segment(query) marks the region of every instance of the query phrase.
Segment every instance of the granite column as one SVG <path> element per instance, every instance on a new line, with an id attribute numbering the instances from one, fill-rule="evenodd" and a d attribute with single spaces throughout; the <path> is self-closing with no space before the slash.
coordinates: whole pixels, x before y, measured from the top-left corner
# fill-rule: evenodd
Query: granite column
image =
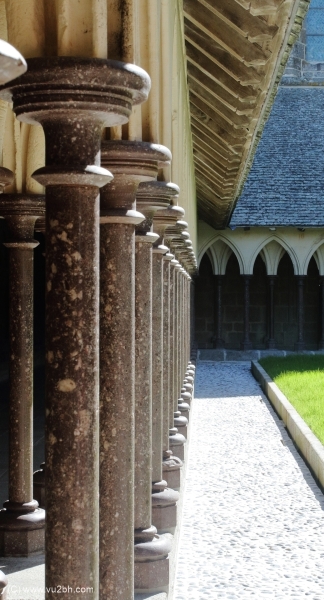
<path id="1" fill-rule="evenodd" d="M 12 83 L 7 98 L 12 97 L 16 115 L 23 122 L 43 125 L 46 145 L 46 166 L 33 174 L 34 178 L 46 187 L 46 485 L 46 600 L 53 599 L 53 589 L 61 582 L 68 584 L 67 600 L 74 598 L 76 587 L 85 587 L 84 600 L 98 600 L 99 492 L 99 275 L 99 188 L 112 180 L 111 173 L 99 166 L 102 127 L 126 123 L 133 105 L 147 97 L 147 77 L 141 69 L 118 62 L 101 59 L 60 57 L 29 59 L 27 73 Z"/>
<path id="2" fill-rule="evenodd" d="M 9 323 L 10 345 L 9 376 L 10 380 L 9 403 L 9 500 L 4 503 L 5 510 L 0 512 L 0 555 L 5 556 L 27 556 L 34 553 L 44 551 L 45 512 L 38 507 L 37 501 L 33 500 L 33 289 L 34 274 L 33 269 L 33 252 L 38 243 L 33 237 L 36 219 L 45 213 L 44 196 L 31 196 L 20 194 L 5 194 L 0 196 L 0 215 L 6 219 L 7 233 L 5 245 L 9 248 Z"/>

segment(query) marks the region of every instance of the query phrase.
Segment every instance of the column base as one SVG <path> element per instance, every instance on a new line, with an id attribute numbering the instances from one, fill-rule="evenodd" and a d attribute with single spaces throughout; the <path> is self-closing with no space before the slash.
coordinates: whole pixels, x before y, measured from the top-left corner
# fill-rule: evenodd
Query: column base
<path id="1" fill-rule="evenodd" d="M 187 431 L 188 421 L 186 417 L 182 415 L 181 415 L 180 411 L 178 411 L 174 413 L 174 425 L 177 429 L 179 434 L 183 435 L 187 440 Z"/>
<path id="2" fill-rule="evenodd" d="M 267 342 L 267 348 L 270 349 L 275 349 L 276 347 L 276 343 L 274 338 L 270 338 Z"/>
<path id="3" fill-rule="evenodd" d="M 166 481 L 164 481 L 154 483 L 152 489 L 152 522 L 159 532 L 173 532 L 177 524 L 177 502 L 179 499 L 179 493 L 168 487 Z"/>
<path id="4" fill-rule="evenodd" d="M 34 499 L 38 502 L 39 507 L 45 509 L 45 462 L 40 464 L 40 469 L 33 473 L 33 495 Z"/>
<path id="5" fill-rule="evenodd" d="M 18 512 L 10 511 L 5 509 L 0 511 L 0 556 L 5 557 L 25 557 L 44 552 L 45 544 L 45 511 L 39 508 L 31 512 L 22 514 Z"/>
<path id="6" fill-rule="evenodd" d="M 240 345 L 241 350 L 247 351 L 248 350 L 252 350 L 253 346 L 251 341 L 242 341 Z"/>
<path id="7" fill-rule="evenodd" d="M 1 571 L 0 572 L 0 596 L 1 600 L 7 600 L 7 592 L 8 580 L 5 574 Z"/>
<path id="8" fill-rule="evenodd" d="M 192 399 L 192 394 L 189 392 L 183 390 L 182 392 L 181 390 L 181 397 L 182 401 L 186 403 L 190 406 Z"/>
<path id="9" fill-rule="evenodd" d="M 181 415 L 185 417 L 188 421 L 189 422 L 190 405 L 186 402 L 182 401 L 182 398 L 180 398 L 178 402 L 178 410 L 180 411 Z"/>
<path id="10" fill-rule="evenodd" d="M 173 454 L 177 457 L 182 461 L 184 461 L 184 446 L 186 442 L 186 438 L 182 435 L 176 431 L 170 429 L 169 444 L 170 448 Z"/>
<path id="11" fill-rule="evenodd" d="M 165 535 L 160 536 L 156 534 L 156 528 L 152 526 L 146 530 L 135 530 L 135 535 L 134 558 L 135 562 L 134 567 L 134 581 L 135 593 L 156 592 L 160 592 L 167 591 L 169 583 L 169 563 L 168 556 L 172 547 L 171 536 Z"/>
<path id="12" fill-rule="evenodd" d="M 171 451 L 169 456 L 164 457 L 163 464 L 163 477 L 165 477 L 167 484 L 171 489 L 176 490 L 180 489 L 181 479 L 181 469 L 183 465 L 182 461 L 178 457 L 174 456 Z"/>
<path id="13" fill-rule="evenodd" d="M 303 342 L 299 342 L 299 341 L 294 344 L 294 350 L 297 352 L 301 352 L 305 350 L 305 343 Z"/>

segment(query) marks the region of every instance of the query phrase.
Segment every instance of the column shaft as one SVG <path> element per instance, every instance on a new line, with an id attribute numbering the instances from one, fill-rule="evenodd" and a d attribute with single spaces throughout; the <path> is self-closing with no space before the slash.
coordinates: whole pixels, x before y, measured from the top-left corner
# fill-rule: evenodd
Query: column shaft
<path id="1" fill-rule="evenodd" d="M 250 332 L 249 334 L 250 326 L 249 318 L 250 308 L 250 281 L 252 277 L 251 275 L 243 275 L 244 281 L 244 336 L 243 341 L 241 345 L 242 350 L 248 350 L 252 349 L 252 344 L 250 340 Z"/>
<path id="2" fill-rule="evenodd" d="M 142 530 L 151 526 L 151 481 L 152 459 L 152 249 L 151 244 L 145 241 L 146 236 L 136 236 L 135 253 L 135 429 L 136 433 L 135 448 L 135 529 Z M 144 241 L 139 240 L 144 237 Z"/>
<path id="3" fill-rule="evenodd" d="M 268 328 L 269 326 L 267 348 L 271 349 L 275 348 L 276 342 L 275 344 L 274 331 L 274 288 L 276 276 L 270 275 L 268 278 L 269 286 L 269 290 L 268 311 L 269 309 L 268 318 Z"/>
<path id="4" fill-rule="evenodd" d="M 303 351 L 305 347 L 304 338 L 304 282 L 307 276 L 302 276 L 298 275 L 300 276 L 296 276 L 297 280 L 297 312 L 298 334 L 297 341 L 294 346 L 294 348 L 297 352 L 299 351 Z"/>
<path id="5" fill-rule="evenodd" d="M 72 590 L 79 586 L 90 588 L 85 598 L 98 598 L 98 468 L 99 361 L 99 310 L 99 189 L 91 186 L 49 186 L 46 191 L 46 284 L 47 288 L 46 305 L 46 358 L 47 362 L 46 379 L 46 485 L 47 531 L 46 542 L 46 588 L 55 588 L 59 581 L 66 582 Z M 45 597 L 52 598 L 50 590 Z M 73 591 L 66 598 L 74 597 Z"/>
<path id="6" fill-rule="evenodd" d="M 214 348 L 224 348 L 224 341 L 222 338 L 222 287 L 224 276 L 222 275 L 215 275 L 214 278 L 214 315 L 215 327 Z"/>
<path id="7" fill-rule="evenodd" d="M 163 421 L 163 378 L 162 363 L 163 357 L 162 352 L 163 330 L 163 253 L 157 248 L 153 250 L 153 307 L 152 330 L 152 388 L 153 392 L 152 401 L 153 406 L 152 411 L 152 436 L 153 440 L 152 453 L 152 479 L 153 483 L 158 482 L 162 480 L 162 445 L 163 429 L 162 425 Z"/>
<path id="8" fill-rule="evenodd" d="M 115 223 L 101 224 L 100 251 L 100 392 L 101 403 L 100 424 L 101 443 L 100 484 L 100 586 L 102 598 L 114 600 L 123 589 L 123 599 L 129 600 L 133 597 L 134 581 L 133 571 L 134 551 L 133 539 L 134 487 L 134 347 L 134 295 L 135 291 L 134 270 L 134 225 Z"/>

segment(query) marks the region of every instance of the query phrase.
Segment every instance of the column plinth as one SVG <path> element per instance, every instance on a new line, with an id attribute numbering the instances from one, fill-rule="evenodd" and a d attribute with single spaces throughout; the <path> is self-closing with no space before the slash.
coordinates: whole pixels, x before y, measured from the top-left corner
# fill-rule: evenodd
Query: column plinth
<path id="1" fill-rule="evenodd" d="M 102 127 L 126 123 L 133 105 L 145 101 L 151 82 L 143 70 L 132 65 L 101 59 L 60 57 L 55 58 L 35 58 L 28 60 L 28 72 L 0 93 L 13 101 L 14 110 L 20 121 L 43 125 L 46 145 L 46 165 L 32 176 L 46 187 L 46 395 L 46 588 L 55 588 L 59 582 L 68 582 L 72 592 L 66 593 L 66 600 L 74 598 L 73 589 L 80 586 L 88 589 L 83 600 L 97 600 L 99 592 L 99 530 L 99 459 L 99 189 L 113 178 L 111 173 L 99 165 Z M 48 599 L 53 595 L 50 591 L 44 596 Z"/>
<path id="2" fill-rule="evenodd" d="M 5 244 L 9 249 L 9 315 L 10 349 L 9 371 L 10 377 L 9 406 L 9 499 L 4 504 L 4 510 L 0 511 L 0 555 L 5 556 L 26 556 L 44 550 L 45 513 L 33 498 L 32 476 L 33 472 L 33 250 L 39 243 L 33 239 L 35 223 L 38 217 L 45 214 L 44 197 L 19 194 L 2 194 L 0 198 L 0 215 L 5 218 L 7 226 L 7 235 Z"/>

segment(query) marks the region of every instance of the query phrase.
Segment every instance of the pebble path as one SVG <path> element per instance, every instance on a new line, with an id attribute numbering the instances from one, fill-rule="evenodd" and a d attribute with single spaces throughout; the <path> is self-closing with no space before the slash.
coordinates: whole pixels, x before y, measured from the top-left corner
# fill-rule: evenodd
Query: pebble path
<path id="1" fill-rule="evenodd" d="M 179 546 L 174 600 L 225 600 L 241 599 L 280 600 L 295 599 L 324 600 L 324 497 L 295 448 L 282 423 L 274 412 L 251 373 L 249 363 L 224 363 L 198 362 L 195 386 L 195 399 L 192 406 L 190 444 Z"/>

